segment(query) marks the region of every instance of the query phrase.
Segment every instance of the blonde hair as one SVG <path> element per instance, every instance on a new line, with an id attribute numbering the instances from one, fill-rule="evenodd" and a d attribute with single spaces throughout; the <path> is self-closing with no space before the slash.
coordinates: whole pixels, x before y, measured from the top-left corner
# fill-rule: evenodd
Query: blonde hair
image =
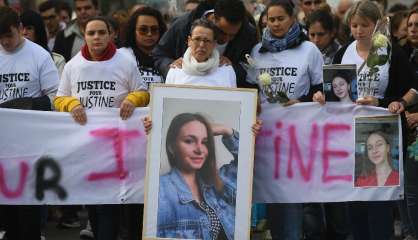
<path id="1" fill-rule="evenodd" d="M 354 4 L 348 11 L 347 15 L 346 22 L 348 25 L 350 24 L 352 19 L 354 16 L 358 16 L 363 18 L 367 18 L 371 20 L 375 23 L 377 23 L 383 16 L 383 15 L 378 6 L 376 3 L 368 0 L 362 0 L 355 3 Z"/>

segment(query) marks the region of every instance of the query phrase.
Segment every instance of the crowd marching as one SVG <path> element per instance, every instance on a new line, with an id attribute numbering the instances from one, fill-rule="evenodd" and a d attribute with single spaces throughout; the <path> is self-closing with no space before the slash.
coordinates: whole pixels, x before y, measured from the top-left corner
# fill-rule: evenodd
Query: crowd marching
<path id="1" fill-rule="evenodd" d="M 6 0 L 0 0 L 0 108 L 9 108 L 69 112 L 77 123 L 83 125 L 88 122 L 87 109 L 98 108 L 120 108 L 120 117 L 127 120 L 136 108 L 148 106 L 150 98 L 150 85 L 156 83 L 185 84 L 234 88 L 259 88 L 260 103 L 266 102 L 268 97 L 260 86 L 260 74 L 266 73 L 280 80 L 279 91 L 287 93 L 283 106 L 315 101 L 325 105 L 323 90 L 323 64 L 356 64 L 359 87 L 371 70 L 363 64 L 371 53 L 373 36 L 377 24 L 389 16 L 391 31 L 391 60 L 377 68 L 375 90 L 360 99 L 345 98 L 358 104 L 383 107 L 402 115 L 404 147 L 415 141 L 418 122 L 418 2 L 411 6 L 399 3 L 388 8 L 388 0 L 340 0 L 334 9 L 324 0 L 187 0 L 179 14 L 168 14 L 145 4 L 137 4 L 128 9 L 117 10 L 106 16 L 100 13 L 98 0 L 73 0 L 71 4 L 65 1 L 51 0 L 42 1 L 36 9 L 19 12 L 9 7 Z M 253 232 L 269 230 L 269 238 L 281 240 L 391 240 L 395 235 L 395 222 L 400 223 L 401 232 L 396 234 L 406 240 L 418 239 L 418 162 L 410 160 L 405 153 L 405 199 L 400 201 L 315 203 L 278 203 L 253 205 Z M 33 240 L 46 239 L 45 228 L 48 219 L 58 216 L 58 228 L 80 228 L 79 211 L 85 207 L 88 212 L 87 227 L 80 232 L 80 237 L 100 240 L 141 239 L 143 204 L 123 205 L 51 206 L 12 206 L 0 205 L 0 239 L 9 240 Z M 207 239 L 230 239 L 229 226 L 221 224 Z M 204 216 L 217 219 L 216 213 L 206 205 Z M 144 119 L 144 125 L 150 127 L 150 119 Z M 255 133 L 262 122 L 257 120 Z"/>

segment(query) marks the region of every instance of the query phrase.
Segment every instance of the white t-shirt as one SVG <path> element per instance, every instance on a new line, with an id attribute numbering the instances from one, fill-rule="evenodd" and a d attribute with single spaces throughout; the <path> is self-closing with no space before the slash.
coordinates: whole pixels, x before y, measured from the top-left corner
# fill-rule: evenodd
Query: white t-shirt
<path id="1" fill-rule="evenodd" d="M 25 39 L 20 48 L 13 52 L 6 52 L 0 45 L 0 103 L 12 100 L 17 98 L 30 97 L 39 97 L 47 95 L 51 96 L 55 94 L 58 86 L 59 78 L 57 69 L 50 54 L 44 49 L 38 45 L 26 39 Z"/>
<path id="2" fill-rule="evenodd" d="M 378 73 L 373 75 L 370 74 L 370 68 L 365 65 L 362 70 L 357 77 L 357 93 L 360 97 L 361 95 L 366 96 L 373 96 L 379 99 L 384 98 L 386 89 L 388 85 L 389 79 L 389 62 L 384 65 L 378 67 L 379 69 Z M 360 68 L 364 61 L 358 54 L 356 47 L 357 41 L 355 41 L 347 47 L 342 59 L 341 64 L 356 64 L 358 70 Z"/>
<path id="3" fill-rule="evenodd" d="M 143 66 L 138 67 L 140 76 L 141 77 L 143 82 L 147 85 L 147 89 L 149 90 L 150 89 L 150 85 L 154 83 L 163 83 L 163 79 L 156 68 L 151 68 Z M 135 62 L 137 62 L 136 58 L 132 49 L 130 48 L 121 48 L 119 49 L 121 53 L 125 54 Z M 137 65 L 138 66 L 138 62 Z"/>
<path id="4" fill-rule="evenodd" d="M 135 62 L 124 54 L 117 50 L 115 54 L 111 59 L 104 61 L 89 61 L 82 56 L 81 51 L 75 56 L 65 65 L 57 96 L 70 96 L 77 97 L 85 108 L 102 108 L 119 107 L 122 102 L 129 93 L 136 90 L 147 90 L 146 86 L 141 79 Z"/>
<path id="5" fill-rule="evenodd" d="M 261 93 L 261 101 L 266 102 L 266 95 L 263 88 L 259 82 L 258 76 L 264 73 L 268 73 L 271 77 L 272 82 L 271 87 L 274 91 L 286 93 L 287 97 L 290 99 L 297 99 L 308 94 L 311 86 L 321 84 L 323 80 L 323 73 L 322 69 L 323 63 L 323 58 L 321 53 L 317 47 L 312 43 L 308 41 L 304 41 L 298 47 L 274 53 L 269 52 L 261 53 L 259 51 L 261 43 L 257 44 L 252 51 L 251 56 L 255 63 L 255 67 L 248 70 L 247 79 L 248 82 L 260 85 Z"/>
<path id="6" fill-rule="evenodd" d="M 213 70 L 209 74 L 202 76 L 194 76 L 186 74 L 183 69 L 177 68 L 170 68 L 167 75 L 166 80 L 166 84 L 183 84 L 203 86 L 219 87 L 236 88 L 237 84 L 236 83 L 236 76 L 232 66 L 221 66 Z"/>

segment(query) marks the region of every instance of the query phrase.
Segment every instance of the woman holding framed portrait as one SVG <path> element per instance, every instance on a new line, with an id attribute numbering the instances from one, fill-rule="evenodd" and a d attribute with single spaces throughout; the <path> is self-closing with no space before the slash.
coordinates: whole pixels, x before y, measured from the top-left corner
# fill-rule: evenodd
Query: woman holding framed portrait
<path id="1" fill-rule="evenodd" d="M 238 149 L 239 137 L 238 132 L 229 127 L 209 123 L 203 115 L 189 112 L 176 114 L 168 126 L 165 144 L 170 170 L 159 177 L 159 184 L 157 224 L 156 236 L 164 238 L 199 239 L 235 239 L 236 206 L 238 161 Z M 184 56 L 181 68 L 171 68 L 167 75 L 166 84 L 186 84 L 198 86 L 236 88 L 236 77 L 232 66 L 226 65 L 220 66 L 219 54 L 216 47 L 217 30 L 213 24 L 206 20 L 198 19 L 192 25 L 188 43 L 189 47 Z M 229 163 L 221 164 L 216 160 L 214 138 L 216 136 L 222 136 L 222 143 L 233 156 L 233 160 Z M 144 120 L 144 126 L 148 134 L 151 130 L 152 122 L 147 116 Z M 255 136 L 261 128 L 261 120 L 251 127 Z"/>

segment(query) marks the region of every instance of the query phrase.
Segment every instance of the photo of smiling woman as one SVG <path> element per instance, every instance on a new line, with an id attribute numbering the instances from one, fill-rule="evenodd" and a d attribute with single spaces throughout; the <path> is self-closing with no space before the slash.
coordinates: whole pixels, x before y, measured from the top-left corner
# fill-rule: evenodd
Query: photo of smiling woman
<path id="1" fill-rule="evenodd" d="M 395 168 L 392 159 L 392 155 L 391 150 L 392 148 L 389 136 L 382 131 L 378 130 L 374 130 L 369 132 L 365 139 L 365 148 L 363 151 L 362 161 L 359 161 L 362 166 L 362 170 L 358 176 L 356 177 L 355 184 L 356 187 L 388 186 L 395 186 L 399 185 L 399 172 Z"/>
<path id="2" fill-rule="evenodd" d="M 326 80 L 327 74 L 324 69 L 324 86 L 325 84 L 324 90 L 327 101 L 330 101 L 346 103 L 353 103 L 354 99 L 354 95 L 352 91 L 353 87 L 352 85 L 353 81 L 353 76 L 349 71 L 343 70 L 334 70 L 330 75 L 332 76 Z M 328 70 L 333 70 L 332 68 Z"/>
<path id="3" fill-rule="evenodd" d="M 333 78 L 332 83 L 332 92 L 331 92 L 334 97 L 338 99 L 338 101 L 346 103 L 351 103 L 353 102 L 351 98 L 351 90 L 350 81 L 342 76 L 337 75 Z"/>
<path id="4" fill-rule="evenodd" d="M 168 128 L 165 144 L 170 170 L 160 176 L 158 203 L 157 237 L 168 238 L 195 239 L 234 239 L 235 211 L 237 184 L 238 151 L 239 135 L 234 129 L 217 124 L 209 123 L 203 115 L 196 113 L 180 113 L 173 118 Z M 215 136 L 222 136 L 222 142 L 225 147 L 233 156 L 233 160 L 223 165 L 218 168 L 215 150 Z"/>

